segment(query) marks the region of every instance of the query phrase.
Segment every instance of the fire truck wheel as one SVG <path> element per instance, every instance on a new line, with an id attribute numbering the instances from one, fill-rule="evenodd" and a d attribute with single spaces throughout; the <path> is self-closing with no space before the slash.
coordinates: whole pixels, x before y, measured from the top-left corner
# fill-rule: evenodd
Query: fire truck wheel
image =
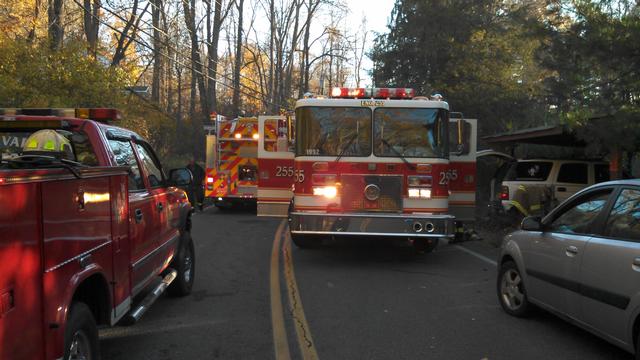
<path id="1" fill-rule="evenodd" d="M 434 251 L 438 244 L 439 240 L 436 238 L 433 239 L 431 238 L 426 239 L 422 238 L 417 238 L 413 239 L 413 244 L 414 248 L 417 253 L 425 253 L 423 254 L 429 253 Z"/>
<path id="2" fill-rule="evenodd" d="M 322 239 L 314 236 L 294 234 L 291 234 L 292 241 L 297 247 L 302 249 L 319 247 L 322 241 Z"/>
<path id="3" fill-rule="evenodd" d="M 177 277 L 171 284 L 167 290 L 168 290 L 169 295 L 179 297 L 189 295 L 191 292 L 194 281 L 195 273 L 195 256 L 194 245 L 189 231 L 184 231 L 181 237 L 181 247 L 176 258 L 174 260 L 171 267 L 177 270 Z"/>
<path id="4" fill-rule="evenodd" d="M 65 360 L 81 359 L 94 360 L 99 359 L 99 346 L 97 325 L 90 309 L 86 304 L 79 302 L 74 302 L 71 305 L 64 336 L 64 347 L 65 351 L 64 356 Z"/>

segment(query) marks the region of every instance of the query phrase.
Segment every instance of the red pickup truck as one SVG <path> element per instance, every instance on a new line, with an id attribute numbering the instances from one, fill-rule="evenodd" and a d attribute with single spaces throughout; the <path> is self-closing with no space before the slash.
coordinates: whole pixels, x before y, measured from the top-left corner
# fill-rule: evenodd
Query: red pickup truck
<path id="1" fill-rule="evenodd" d="M 195 252 L 190 233 L 192 208 L 185 193 L 176 186 L 189 186 L 193 176 L 187 169 L 174 169 L 167 177 L 151 146 L 136 133 L 113 125 L 119 114 L 112 109 L 0 109 L 0 280 L 0 359 L 99 359 L 98 327 L 137 320 L 166 288 L 170 294 L 180 296 L 190 294 L 195 274 Z M 43 129 L 52 130 L 66 139 L 67 153 L 64 158 L 42 155 L 26 155 L 25 146 L 34 145 L 33 134 Z M 52 142 L 44 145 L 53 149 Z"/>

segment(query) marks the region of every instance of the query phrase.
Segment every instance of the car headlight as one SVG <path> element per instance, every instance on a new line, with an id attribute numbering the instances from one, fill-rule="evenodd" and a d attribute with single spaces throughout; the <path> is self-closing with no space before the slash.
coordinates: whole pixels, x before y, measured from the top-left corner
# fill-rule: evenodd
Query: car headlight
<path id="1" fill-rule="evenodd" d="M 323 196 L 327 198 L 335 198 L 337 195 L 337 188 L 334 186 L 323 186 L 319 187 L 313 187 L 313 195 L 319 196 Z"/>

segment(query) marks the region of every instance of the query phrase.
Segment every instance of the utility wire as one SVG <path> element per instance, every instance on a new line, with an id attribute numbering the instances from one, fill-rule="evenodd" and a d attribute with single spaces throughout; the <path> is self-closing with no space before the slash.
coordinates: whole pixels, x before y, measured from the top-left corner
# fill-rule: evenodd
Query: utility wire
<path id="1" fill-rule="evenodd" d="M 176 59 L 172 59 L 168 54 L 158 51 L 159 54 L 167 59 L 174 61 L 178 64 L 195 73 L 232 90 L 237 90 L 242 94 L 253 99 L 279 107 L 287 110 L 291 110 L 289 108 L 285 107 L 278 103 L 273 102 L 243 91 L 216 78 L 214 78 L 194 68 L 190 65 Z M 124 35 L 124 32 L 116 28 L 93 14 L 87 9 L 77 0 L 72 0 L 74 2 L 92 17 L 102 24 L 121 35 L 122 36 L 126 36 L 139 45 L 151 51 L 155 51 L 155 49 L 146 43 L 141 41 L 129 34 Z M 102 8 L 116 17 L 121 18 L 116 13 L 106 8 Z M 137 30 L 149 35 L 134 24 L 133 25 Z M 179 55 L 178 49 L 171 48 Z M 226 80 L 230 80 L 227 77 Z"/>

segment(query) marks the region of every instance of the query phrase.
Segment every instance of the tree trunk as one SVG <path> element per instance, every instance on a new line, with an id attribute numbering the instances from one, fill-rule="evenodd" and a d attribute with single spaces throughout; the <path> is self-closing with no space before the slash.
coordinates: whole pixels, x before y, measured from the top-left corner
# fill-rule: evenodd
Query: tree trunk
<path id="1" fill-rule="evenodd" d="M 88 50 L 91 55 L 95 58 L 97 55 L 98 35 L 99 35 L 101 0 L 84 0 L 83 22 L 85 35 L 88 43 Z"/>
<path id="2" fill-rule="evenodd" d="M 183 7 L 185 15 L 185 24 L 189 32 L 191 43 L 191 58 L 192 80 L 191 86 L 192 93 L 191 97 L 192 103 L 190 106 L 191 117 L 195 115 L 196 90 L 196 84 L 199 91 L 201 107 L 201 112 L 204 118 L 208 117 L 208 110 L 206 90 L 204 79 L 203 65 L 199 48 L 199 43 L 195 18 L 195 0 L 182 0 Z"/>
<path id="3" fill-rule="evenodd" d="M 161 22 L 161 15 L 163 7 L 163 0 L 152 0 L 152 14 L 153 36 L 153 42 L 154 64 L 152 78 L 152 89 L 151 100 L 159 104 L 161 103 L 161 91 L 163 83 L 164 68 L 165 60 L 164 55 L 163 36 L 164 38 Z"/>
<path id="4" fill-rule="evenodd" d="M 48 26 L 49 42 L 51 50 L 59 50 L 62 46 L 64 35 L 64 29 L 62 21 L 63 9 L 64 4 L 64 0 L 49 0 L 48 15 Z"/>
<path id="5" fill-rule="evenodd" d="M 241 67 L 243 59 L 242 52 L 243 41 L 242 37 L 243 29 L 243 12 L 244 0 L 239 0 L 238 9 L 238 22 L 237 27 L 236 48 L 236 52 L 234 68 L 233 81 L 234 85 L 233 92 L 233 109 L 234 115 L 238 116 L 240 111 L 240 75 Z"/>

